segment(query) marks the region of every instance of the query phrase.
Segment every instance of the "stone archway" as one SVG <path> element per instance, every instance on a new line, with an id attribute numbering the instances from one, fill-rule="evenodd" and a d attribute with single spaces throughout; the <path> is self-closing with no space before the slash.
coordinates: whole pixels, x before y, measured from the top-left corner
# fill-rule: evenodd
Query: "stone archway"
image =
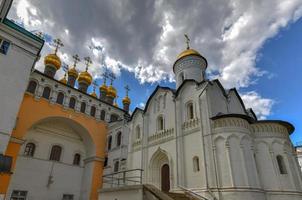
<path id="1" fill-rule="evenodd" d="M 85 176 L 93 177 L 87 181 L 87 194 L 83 199 L 92 199 L 94 200 L 98 198 L 98 194 L 97 190 L 101 187 L 102 183 L 101 177 L 103 173 L 103 165 L 105 154 L 105 148 L 107 131 L 107 127 L 105 123 L 98 121 L 80 113 L 77 113 L 73 110 L 64 108 L 60 105 L 50 103 L 44 99 L 36 100 L 31 95 L 25 94 L 18 114 L 18 120 L 16 124 L 16 127 L 12 133 L 10 141 L 6 150 L 5 154 L 12 157 L 13 159 L 12 169 L 14 170 L 21 146 L 23 144 L 26 133 L 33 125 L 48 118 L 59 118 L 67 122 L 71 122 L 72 126 L 81 130 L 80 132 L 84 133 L 82 136 L 85 143 L 90 146 L 87 153 L 89 156 L 85 161 L 89 166 L 92 171 L 84 175 Z M 0 194 L 4 194 L 6 193 L 10 182 L 11 176 L 10 174 L 0 175 Z"/>
<path id="2" fill-rule="evenodd" d="M 149 183 L 152 184 L 160 189 L 167 192 L 170 188 L 171 182 L 171 173 L 172 169 L 171 165 L 171 161 L 169 158 L 168 153 L 160 148 L 152 155 L 152 156 L 150 160 L 149 169 Z"/>

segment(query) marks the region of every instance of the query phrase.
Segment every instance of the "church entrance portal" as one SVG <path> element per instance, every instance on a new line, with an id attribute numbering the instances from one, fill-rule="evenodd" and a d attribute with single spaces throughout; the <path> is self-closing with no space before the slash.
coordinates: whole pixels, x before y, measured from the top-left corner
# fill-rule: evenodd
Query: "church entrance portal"
<path id="1" fill-rule="evenodd" d="M 170 190 L 170 173 L 169 166 L 168 164 L 164 164 L 161 169 L 161 187 L 162 191 L 167 192 Z"/>

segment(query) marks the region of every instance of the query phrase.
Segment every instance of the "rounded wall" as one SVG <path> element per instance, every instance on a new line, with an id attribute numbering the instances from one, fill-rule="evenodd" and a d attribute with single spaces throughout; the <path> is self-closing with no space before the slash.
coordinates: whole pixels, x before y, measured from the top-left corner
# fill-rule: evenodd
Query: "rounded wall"
<path id="1" fill-rule="evenodd" d="M 182 84 L 184 80 L 189 79 L 196 80 L 194 81 L 200 82 L 204 80 L 205 71 L 207 66 L 206 60 L 203 58 L 199 56 L 191 55 L 192 56 L 187 56 L 176 61 L 173 68 L 174 70 L 176 82 L 176 89 Z"/>

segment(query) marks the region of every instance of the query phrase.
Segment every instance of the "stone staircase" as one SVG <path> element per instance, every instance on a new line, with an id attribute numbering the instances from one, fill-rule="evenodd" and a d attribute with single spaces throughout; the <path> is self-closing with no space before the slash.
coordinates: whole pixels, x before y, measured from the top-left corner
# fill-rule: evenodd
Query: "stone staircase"
<path id="1" fill-rule="evenodd" d="M 168 192 L 167 195 L 173 199 L 176 200 L 191 200 L 191 198 L 187 197 L 186 194 L 182 193 L 174 193 Z"/>

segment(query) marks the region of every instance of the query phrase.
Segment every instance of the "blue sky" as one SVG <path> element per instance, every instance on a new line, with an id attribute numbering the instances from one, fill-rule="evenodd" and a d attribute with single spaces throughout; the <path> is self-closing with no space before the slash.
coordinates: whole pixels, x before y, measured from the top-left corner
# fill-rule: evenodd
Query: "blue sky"
<path id="1" fill-rule="evenodd" d="M 174 77 L 172 66 L 178 54 L 185 49 L 185 41 L 183 35 L 188 34 L 191 39 L 191 47 L 199 51 L 209 62 L 207 73 L 210 79 L 218 78 L 225 88 L 236 87 L 247 107 L 252 107 L 259 119 L 277 119 L 289 121 L 297 128 L 291 137 L 293 142 L 302 141 L 301 106 L 301 98 L 300 87 L 301 83 L 302 45 L 301 39 L 302 25 L 302 0 L 270 0 L 262 1 L 252 0 L 248 1 L 234 0 L 225 1 L 215 0 L 201 1 L 189 0 L 185 2 L 181 0 L 169 1 L 154 0 L 138 1 L 120 1 L 92 0 L 87 3 L 80 0 L 68 0 L 64 1 L 56 0 L 15 0 L 8 16 L 31 31 L 40 31 L 45 34 L 47 41 L 42 51 L 42 59 L 36 64 L 36 69 L 44 71 L 43 57 L 53 51 L 51 40 L 55 38 L 61 38 L 64 44 L 63 48 L 59 50 L 59 55 L 62 61 L 69 66 L 73 63 L 72 55 L 79 54 L 81 58 L 89 56 L 93 59 L 93 65 L 88 69 L 98 83 L 102 84 L 102 75 L 105 66 L 117 76 L 113 86 L 117 87 L 119 98 L 117 103 L 121 106 L 121 100 L 125 95 L 124 85 L 129 85 L 131 89 L 129 94 L 132 100 L 131 111 L 137 106 L 143 106 L 149 96 L 158 84 L 165 86 L 174 87 Z M 59 70 L 56 75 L 57 79 L 61 79 L 65 71 Z M 85 66 L 82 61 L 76 68 L 80 71 L 84 70 Z M 102 51 L 89 48 L 89 46 L 101 46 Z"/>

